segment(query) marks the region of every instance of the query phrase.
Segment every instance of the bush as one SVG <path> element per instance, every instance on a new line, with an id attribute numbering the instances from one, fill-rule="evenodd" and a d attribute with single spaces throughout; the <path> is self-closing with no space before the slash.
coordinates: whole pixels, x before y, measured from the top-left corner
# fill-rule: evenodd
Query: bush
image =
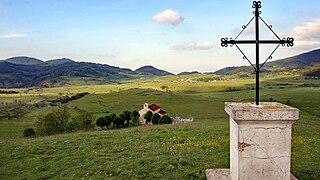
<path id="1" fill-rule="evenodd" d="M 160 115 L 158 113 L 154 113 L 151 118 L 152 125 L 153 124 L 158 124 L 158 123 L 160 119 Z"/>
<path id="2" fill-rule="evenodd" d="M 101 127 L 102 131 L 103 129 L 104 128 L 102 127 L 107 126 L 107 119 L 105 117 L 101 117 L 96 120 L 96 125 L 100 127 Z"/>
<path id="3" fill-rule="evenodd" d="M 44 131 L 45 134 L 53 134 L 62 133 L 66 131 L 67 129 L 67 123 L 69 119 L 70 115 L 70 114 L 67 107 L 65 106 L 60 106 L 57 110 L 53 110 L 45 116 L 43 121 Z"/>
<path id="4" fill-rule="evenodd" d="M 132 111 L 131 115 L 131 119 L 133 119 L 135 117 L 140 117 L 140 115 L 138 111 L 134 110 L 135 111 Z"/>
<path id="5" fill-rule="evenodd" d="M 106 124 L 107 130 L 108 128 L 108 126 L 112 124 L 112 117 L 109 116 L 105 116 Z"/>
<path id="6" fill-rule="evenodd" d="M 23 132 L 23 136 L 26 137 L 30 137 L 35 136 L 35 132 L 33 128 L 26 128 Z"/>
<path id="7" fill-rule="evenodd" d="M 149 124 L 151 122 L 151 118 L 153 114 L 151 111 L 147 111 L 144 115 L 144 119 L 146 120 L 146 124 Z"/>
<path id="8" fill-rule="evenodd" d="M 79 123 L 81 129 L 88 130 L 92 129 L 93 127 L 93 123 L 92 125 L 93 119 L 93 118 L 92 114 L 86 111 L 82 111 L 76 118 L 76 119 Z"/>
<path id="9" fill-rule="evenodd" d="M 134 125 L 134 126 L 139 124 L 139 117 L 133 116 L 135 117 L 132 117 L 131 121 L 132 119 L 132 125 Z"/>
<path id="10" fill-rule="evenodd" d="M 116 126 L 118 129 L 120 126 L 121 124 L 123 126 L 124 125 L 124 121 L 125 121 L 123 118 L 119 117 L 115 117 L 114 121 L 113 122 Z"/>
<path id="11" fill-rule="evenodd" d="M 114 113 L 110 114 L 109 117 L 110 117 L 112 122 L 113 122 L 114 118 L 115 120 L 116 114 Z"/>
<path id="12" fill-rule="evenodd" d="M 79 128 L 79 124 L 77 120 L 73 118 L 74 119 L 69 120 L 67 123 L 67 127 L 66 131 L 69 132 L 75 131 L 75 130 Z"/>
<path id="13" fill-rule="evenodd" d="M 170 117 L 166 115 L 164 116 L 162 116 L 159 121 L 159 124 L 172 124 L 172 120 L 171 117 Z"/>
<path id="14" fill-rule="evenodd" d="M 127 121 L 127 124 L 129 124 L 129 122 L 131 119 L 131 112 L 129 111 L 123 111 L 124 117 L 123 119 Z"/>

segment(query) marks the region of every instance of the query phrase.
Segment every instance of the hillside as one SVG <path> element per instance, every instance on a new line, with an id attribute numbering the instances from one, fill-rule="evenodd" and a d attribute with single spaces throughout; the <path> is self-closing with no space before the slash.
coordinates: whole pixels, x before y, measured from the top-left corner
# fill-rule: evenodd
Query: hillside
<path id="1" fill-rule="evenodd" d="M 137 72 L 145 74 L 149 74 L 157 76 L 173 75 L 172 73 L 162 70 L 156 68 L 152 66 L 144 66 L 142 67 L 141 67 L 135 70 L 135 72 Z"/>
<path id="2" fill-rule="evenodd" d="M 117 80 L 122 79 L 135 78 L 132 76 L 138 74 L 130 70 L 106 65 L 92 63 L 80 62 L 70 62 L 60 63 L 63 61 L 52 61 L 48 63 L 44 63 L 37 65 L 33 65 L 15 64 L 5 61 L 0 63 L 0 88 L 12 88 L 23 87 L 40 86 L 45 87 L 60 86 L 68 83 L 74 78 L 82 78 L 85 84 L 87 80 L 94 81 L 94 84 L 108 83 L 113 82 Z"/>
<path id="3" fill-rule="evenodd" d="M 308 67 L 308 66 L 312 66 L 320 63 L 320 49 L 319 49 L 304 53 L 294 56 L 269 62 L 266 63 L 261 70 L 265 72 L 286 71 L 290 70 L 291 71 L 295 69 L 296 70 L 301 70 Z M 215 72 L 216 74 L 223 75 L 227 75 L 236 74 L 240 72 L 252 72 L 253 70 L 251 66 L 243 66 L 239 67 L 229 67 L 223 68 Z"/>
<path id="4" fill-rule="evenodd" d="M 133 71 L 127 68 L 121 68 L 105 64 L 101 64 L 86 62 L 77 62 L 73 60 L 65 58 L 43 61 L 39 59 L 28 57 L 24 57 L 15 57 L 9 58 L 0 62 L 0 88 L 22 88 L 35 86 L 46 87 L 62 86 L 67 84 L 80 85 L 96 84 L 117 83 L 121 80 L 128 79 L 133 79 L 143 77 L 147 77 L 168 75 L 172 73 L 149 66 L 142 67 L 135 71 Z"/>

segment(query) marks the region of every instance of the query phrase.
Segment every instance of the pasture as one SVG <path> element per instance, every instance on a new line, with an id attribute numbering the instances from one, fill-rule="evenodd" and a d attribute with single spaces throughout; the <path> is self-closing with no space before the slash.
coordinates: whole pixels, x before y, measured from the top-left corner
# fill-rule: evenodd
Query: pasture
<path id="1" fill-rule="evenodd" d="M 229 164 L 229 120 L 227 115 L 224 111 L 224 101 L 254 101 L 253 79 L 223 80 L 215 82 L 202 82 L 194 83 L 176 82 L 177 76 L 169 76 L 160 78 L 135 80 L 119 84 L 76 86 L 41 89 L 17 89 L 22 93 L 14 95 L 0 95 L 0 101 L 7 103 L 18 101 L 32 104 L 44 100 L 59 98 L 61 94 L 66 95 L 82 92 L 88 92 L 92 94 L 66 104 L 69 108 L 73 117 L 80 110 L 90 111 L 97 118 L 113 112 L 118 114 L 125 110 L 140 110 L 144 102 L 151 103 L 156 103 L 173 117 L 177 115 L 186 118 L 193 116 L 196 122 L 183 124 L 144 126 L 107 130 L 96 129 L 92 131 L 31 138 L 23 138 L 22 133 L 24 128 L 34 126 L 34 122 L 38 117 L 42 117 L 56 107 L 44 107 L 30 110 L 19 119 L 0 119 L 0 126 L 0 165 L 0 179 L 78 179 L 82 178 L 95 179 L 205 179 L 204 170 L 208 168 L 227 168 Z M 279 75 L 262 78 L 261 89 L 261 101 L 277 101 L 300 109 L 300 119 L 293 127 L 292 158 L 292 172 L 299 179 L 320 179 L 320 110 L 320 95 L 319 81 L 313 80 L 306 80 L 298 76 L 286 75 Z M 309 87 L 302 86 L 305 82 L 314 85 Z M 160 86 L 166 86 L 165 90 Z M 204 75 L 213 77 L 215 75 Z"/>

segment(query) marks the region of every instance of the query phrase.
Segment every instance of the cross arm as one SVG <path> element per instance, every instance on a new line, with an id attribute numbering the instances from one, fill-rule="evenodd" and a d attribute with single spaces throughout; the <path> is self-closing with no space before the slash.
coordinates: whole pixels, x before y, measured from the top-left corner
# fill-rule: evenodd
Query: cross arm
<path id="1" fill-rule="evenodd" d="M 233 39 L 228 40 L 228 38 L 222 38 L 221 41 L 221 46 L 223 47 L 227 47 L 230 43 L 230 45 L 239 44 L 257 44 L 255 43 L 262 44 L 281 44 L 283 46 L 287 45 L 289 47 L 293 46 L 293 42 L 294 40 L 295 39 L 287 37 L 289 38 L 285 38 L 278 40 L 258 40 L 260 41 L 252 40 L 231 40 Z"/>

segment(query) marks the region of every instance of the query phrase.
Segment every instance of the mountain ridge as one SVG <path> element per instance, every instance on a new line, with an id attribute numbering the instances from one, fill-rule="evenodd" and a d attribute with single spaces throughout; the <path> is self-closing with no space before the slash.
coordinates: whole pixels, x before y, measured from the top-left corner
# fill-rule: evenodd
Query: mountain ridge
<path id="1" fill-rule="evenodd" d="M 67 58 L 63 58 L 46 61 L 43 61 L 39 59 L 23 56 L 7 58 L 6 60 L 0 61 L 0 88 L 22 88 L 34 86 L 48 87 L 65 85 L 74 78 L 79 79 L 79 78 L 86 83 L 88 82 L 95 84 L 116 83 L 122 79 L 133 79 L 143 77 L 147 77 L 170 74 L 169 72 L 150 66 L 143 72 L 136 71 L 126 68 L 122 68 L 105 64 L 101 64 L 89 62 L 77 62 Z"/>

